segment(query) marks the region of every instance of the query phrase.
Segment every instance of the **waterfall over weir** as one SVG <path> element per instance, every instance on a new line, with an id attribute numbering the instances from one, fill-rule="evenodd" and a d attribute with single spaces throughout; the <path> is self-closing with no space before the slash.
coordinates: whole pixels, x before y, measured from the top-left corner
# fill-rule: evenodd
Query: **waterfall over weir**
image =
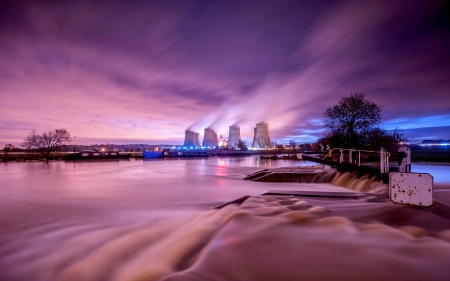
<path id="1" fill-rule="evenodd" d="M 313 183 L 329 183 L 336 186 L 344 187 L 348 189 L 360 192 L 373 192 L 375 193 L 387 191 L 387 186 L 374 175 L 370 179 L 368 174 L 359 177 L 357 172 L 339 172 L 335 169 L 330 169 L 320 165 L 314 166 L 286 167 L 262 170 L 249 175 L 244 179 L 249 180 L 263 182 L 290 182 Z"/>
<path id="2" fill-rule="evenodd" d="M 375 175 L 371 179 L 367 174 L 361 177 L 358 177 L 358 172 L 352 172 L 354 173 L 346 172 L 337 172 L 333 178 L 330 183 L 333 185 L 338 186 L 344 187 L 351 190 L 362 192 L 371 192 L 375 193 L 382 192 L 387 192 L 387 185 L 380 180 L 379 181 Z"/>

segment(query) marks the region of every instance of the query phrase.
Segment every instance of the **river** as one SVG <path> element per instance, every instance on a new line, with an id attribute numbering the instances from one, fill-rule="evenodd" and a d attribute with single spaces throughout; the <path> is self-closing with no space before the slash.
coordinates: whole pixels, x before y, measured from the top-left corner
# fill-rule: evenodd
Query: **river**
<path id="1" fill-rule="evenodd" d="M 349 191 L 347 187 L 324 183 L 261 183 L 242 180 L 246 175 L 264 168 L 291 166 L 312 166 L 311 162 L 283 160 L 259 160 L 254 157 L 214 158 L 204 159 L 163 160 L 145 161 L 140 160 L 89 162 L 62 162 L 0 163 L 0 280 L 301 280 L 381 280 L 444 280 L 450 278 L 450 220 L 439 210 L 420 209 L 370 197 L 359 200 L 319 198 L 267 197 L 257 195 L 267 190 Z M 429 172 L 434 176 L 436 201 L 446 208 L 450 206 L 450 166 L 424 165 L 413 165 L 413 172 Z M 241 205 L 230 205 L 219 210 L 210 210 L 215 206 L 248 194 L 253 196 Z"/>

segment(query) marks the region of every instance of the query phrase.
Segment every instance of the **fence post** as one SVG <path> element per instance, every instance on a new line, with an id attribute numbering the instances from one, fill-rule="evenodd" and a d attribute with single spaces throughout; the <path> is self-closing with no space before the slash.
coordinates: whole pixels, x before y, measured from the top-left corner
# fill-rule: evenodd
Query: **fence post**
<path id="1" fill-rule="evenodd" d="M 388 173 L 389 171 L 389 158 L 390 154 L 382 147 L 380 149 L 380 171 L 383 175 L 383 173 Z"/>

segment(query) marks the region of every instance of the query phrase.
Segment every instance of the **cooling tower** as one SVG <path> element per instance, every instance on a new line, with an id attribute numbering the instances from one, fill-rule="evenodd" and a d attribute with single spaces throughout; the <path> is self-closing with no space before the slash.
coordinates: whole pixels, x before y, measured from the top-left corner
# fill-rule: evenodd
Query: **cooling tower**
<path id="1" fill-rule="evenodd" d="M 260 148 L 271 147 L 271 143 L 269 135 L 268 127 L 268 123 L 258 123 L 254 129 L 254 137 L 252 145 L 253 148 Z"/>
<path id="2" fill-rule="evenodd" d="M 209 128 L 205 128 L 204 130 L 204 134 L 203 145 L 201 146 L 208 147 L 214 147 L 218 146 L 218 140 L 217 135 L 213 130 Z"/>
<path id="3" fill-rule="evenodd" d="M 196 147 L 200 147 L 201 146 L 200 139 L 200 134 L 196 132 L 194 133 L 195 145 Z"/>
<path id="4" fill-rule="evenodd" d="M 232 147 L 236 147 L 239 139 L 241 139 L 240 132 L 240 127 L 238 126 L 230 126 L 229 128 L 229 132 L 228 145 Z"/>
<path id="5" fill-rule="evenodd" d="M 199 134 L 189 130 L 185 130 L 185 138 L 183 146 L 188 147 L 194 147 L 199 146 L 196 143 L 195 134 Z"/>

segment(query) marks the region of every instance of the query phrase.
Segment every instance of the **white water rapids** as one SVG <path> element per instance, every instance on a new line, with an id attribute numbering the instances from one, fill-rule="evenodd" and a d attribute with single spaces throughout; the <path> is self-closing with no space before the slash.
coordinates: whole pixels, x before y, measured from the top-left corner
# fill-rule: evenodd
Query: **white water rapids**
<path id="1" fill-rule="evenodd" d="M 356 179 L 349 174 L 340 174 L 330 183 L 261 183 L 241 180 L 245 175 L 263 168 L 278 166 L 312 165 L 301 161 L 259 161 L 252 157 L 240 158 L 153 161 L 20 163 L 0 163 L 0 280 L 121 280 L 391 280 L 450 280 L 450 219 L 444 213 L 450 205 L 450 177 L 450 167 L 431 167 L 430 173 L 437 172 L 435 197 L 442 209 L 418 208 L 396 204 L 374 196 L 368 196 L 362 199 L 348 199 L 276 196 L 259 196 L 266 190 L 355 191 L 378 193 L 387 187 L 381 183 L 367 178 Z M 246 194 L 253 195 L 243 203 L 230 205 L 218 210 L 210 209 L 216 205 L 238 198 Z M 425 165 L 416 169 L 426 169 Z"/>

